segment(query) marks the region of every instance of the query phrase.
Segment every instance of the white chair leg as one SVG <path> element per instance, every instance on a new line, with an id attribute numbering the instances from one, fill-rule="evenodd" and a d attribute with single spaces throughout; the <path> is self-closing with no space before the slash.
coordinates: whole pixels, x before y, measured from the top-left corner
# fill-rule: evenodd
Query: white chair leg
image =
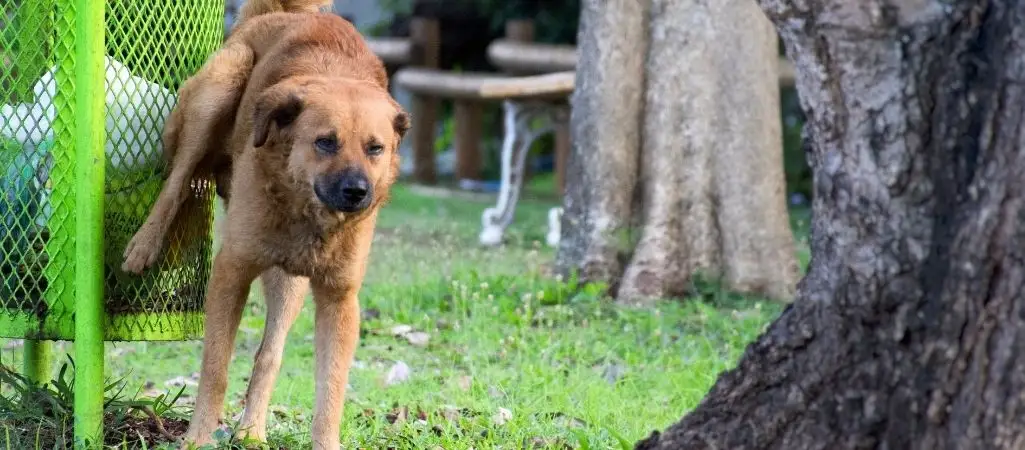
<path id="1" fill-rule="evenodd" d="M 516 117 L 519 111 L 519 106 L 513 102 L 505 101 L 503 105 L 504 135 L 500 158 L 500 185 L 496 206 L 485 209 L 482 215 L 482 230 L 479 237 L 480 244 L 487 246 L 493 246 L 501 244 L 503 240 L 504 228 L 500 222 L 504 210 L 507 206 L 511 187 L 513 154 L 516 147 L 518 130 L 516 124 Z"/>
<path id="2" fill-rule="evenodd" d="M 494 246 L 503 243 L 505 230 L 511 223 L 524 179 L 526 157 L 533 142 L 541 135 L 555 129 L 550 123 L 535 130 L 531 130 L 531 121 L 539 115 L 548 112 L 544 105 L 532 105 L 508 100 L 503 102 L 504 116 L 504 137 L 501 156 L 501 175 L 499 192 L 496 206 L 485 209 L 482 215 L 482 230 L 479 236 L 480 244 L 487 246 Z"/>
<path id="3" fill-rule="evenodd" d="M 561 218 L 563 210 L 561 207 L 554 207 L 549 210 L 548 217 L 548 231 L 546 235 L 546 242 L 549 247 L 557 247 L 559 243 L 561 235 Z"/>

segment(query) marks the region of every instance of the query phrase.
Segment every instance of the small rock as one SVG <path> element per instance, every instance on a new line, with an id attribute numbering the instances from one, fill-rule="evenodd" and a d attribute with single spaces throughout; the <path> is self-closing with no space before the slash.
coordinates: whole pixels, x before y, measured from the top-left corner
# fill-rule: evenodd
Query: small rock
<path id="1" fill-rule="evenodd" d="M 386 386 L 394 385 L 408 380 L 410 375 L 410 369 L 407 364 L 402 361 L 397 361 L 391 368 L 387 374 L 384 382 Z"/>
<path id="2" fill-rule="evenodd" d="M 190 377 L 179 376 L 166 381 L 165 381 L 164 385 L 170 387 L 193 386 L 198 386 L 198 382 Z"/>
<path id="3" fill-rule="evenodd" d="M 395 336 L 402 336 L 413 331 L 413 327 L 409 325 L 400 324 L 395 326 L 391 328 L 391 334 Z"/>
<path id="4" fill-rule="evenodd" d="M 496 387 L 492 385 L 488 387 L 488 395 L 493 398 L 501 398 L 505 396 L 505 394 L 500 390 Z"/>
<path id="5" fill-rule="evenodd" d="M 423 332 L 416 331 L 418 332 L 412 332 L 405 334 L 405 338 L 411 345 L 422 348 L 427 346 L 427 345 L 431 336 L 427 333 Z"/>
<path id="6" fill-rule="evenodd" d="M 497 412 L 492 418 L 493 423 L 500 426 L 503 425 L 512 419 L 512 412 L 505 408 L 499 407 Z"/>
<path id="7" fill-rule="evenodd" d="M 618 380 L 622 378 L 626 371 L 624 367 L 617 364 L 612 364 L 605 367 L 603 371 L 603 376 L 609 384 L 615 384 Z"/>

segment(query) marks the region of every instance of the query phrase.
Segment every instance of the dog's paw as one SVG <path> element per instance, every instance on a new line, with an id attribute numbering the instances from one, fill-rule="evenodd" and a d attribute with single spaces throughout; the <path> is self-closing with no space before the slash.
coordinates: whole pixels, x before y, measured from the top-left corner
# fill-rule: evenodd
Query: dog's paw
<path id="1" fill-rule="evenodd" d="M 121 268 L 124 272 L 136 274 L 140 274 L 155 263 L 160 253 L 160 243 L 153 240 L 145 230 L 140 230 L 129 242 L 123 255 L 124 260 Z"/>
<path id="2" fill-rule="evenodd" d="M 199 450 L 209 448 L 213 446 L 215 442 L 211 439 L 205 440 L 207 441 L 192 439 L 187 436 L 181 436 L 176 440 L 178 450 Z"/>
<path id="3" fill-rule="evenodd" d="M 243 444 L 247 448 L 259 448 L 267 442 L 266 431 L 255 427 L 250 427 L 240 426 L 240 429 L 236 430 L 237 440 Z"/>

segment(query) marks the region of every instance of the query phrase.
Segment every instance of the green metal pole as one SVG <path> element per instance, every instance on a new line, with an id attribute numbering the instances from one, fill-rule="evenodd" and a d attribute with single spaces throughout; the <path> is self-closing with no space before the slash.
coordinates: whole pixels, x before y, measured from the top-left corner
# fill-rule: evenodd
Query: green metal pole
<path id="1" fill-rule="evenodd" d="M 40 385 L 49 382 L 52 372 L 52 353 L 53 343 L 49 341 L 25 339 L 24 344 L 24 373 L 26 377 Z"/>
<path id="2" fill-rule="evenodd" d="M 51 61 L 50 52 L 53 34 L 52 17 L 54 10 L 54 0 L 22 1 L 16 12 L 16 29 L 18 33 L 18 51 L 14 52 L 15 58 L 14 64 L 18 71 L 13 88 L 18 101 L 27 103 L 34 100 L 32 92 L 32 86 L 37 78 L 44 72 Z M 25 339 L 23 346 L 24 356 L 24 373 L 27 378 L 40 385 L 49 382 L 52 375 L 52 364 L 53 343 L 49 341 Z"/>
<path id="3" fill-rule="evenodd" d="M 93 0 L 75 0 L 75 119 L 77 123 L 75 131 L 75 234 L 76 238 L 75 273 L 76 302 L 75 307 L 75 434 L 76 446 L 80 448 L 99 448 L 102 444 L 103 393 L 104 381 L 104 275 L 103 256 L 104 236 L 103 229 L 105 168 L 104 133 L 104 56 L 104 24 L 105 2 Z"/>

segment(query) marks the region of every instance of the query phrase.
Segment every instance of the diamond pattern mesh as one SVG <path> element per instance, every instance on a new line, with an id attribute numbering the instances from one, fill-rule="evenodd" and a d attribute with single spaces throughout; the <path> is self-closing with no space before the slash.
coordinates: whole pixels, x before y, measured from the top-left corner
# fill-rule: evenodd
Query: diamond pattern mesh
<path id="1" fill-rule="evenodd" d="M 194 179 L 192 193 L 172 229 L 159 262 L 140 277 L 120 271 L 123 248 L 144 220 L 160 188 L 165 170 L 161 147 L 162 122 L 175 104 L 178 85 L 198 69 L 223 38 L 224 0 L 106 0 L 105 111 L 106 152 L 105 215 L 105 281 L 108 340 L 171 340 L 196 338 L 202 335 L 202 301 L 211 261 L 212 181 Z M 72 0 L 0 0 L 0 258 L 0 336 L 73 339 L 75 253 L 74 116 L 75 19 Z"/>

